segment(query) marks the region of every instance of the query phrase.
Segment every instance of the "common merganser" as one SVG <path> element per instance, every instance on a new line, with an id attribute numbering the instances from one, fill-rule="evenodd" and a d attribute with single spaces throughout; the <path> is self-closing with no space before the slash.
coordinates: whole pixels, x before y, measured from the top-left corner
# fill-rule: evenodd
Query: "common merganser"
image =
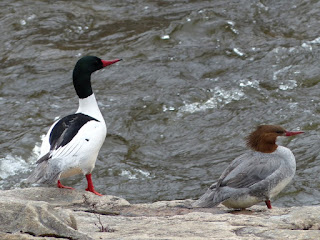
<path id="1" fill-rule="evenodd" d="M 106 125 L 103 117 L 100 111 L 94 94 L 91 85 L 91 74 L 96 71 L 122 60 L 118 59 L 109 61 L 103 60 L 94 56 L 84 56 L 76 64 L 73 71 L 73 84 L 76 92 L 79 98 L 79 107 L 75 114 L 68 115 L 55 122 L 51 127 L 42 142 L 40 157 L 36 163 L 37 165 L 32 174 L 28 177 L 27 182 L 34 183 L 42 183 L 51 184 L 57 182 L 57 186 L 60 188 L 74 189 L 73 188 L 62 185 L 59 179 L 72 176 L 78 174 L 84 174 L 87 180 L 88 186 L 86 190 L 98 195 L 103 196 L 95 190 L 92 182 L 91 173 L 94 168 L 99 151 L 105 139 L 107 131 Z"/>
<path id="2" fill-rule="evenodd" d="M 291 181 L 295 174 L 296 168 L 296 163 L 295 158 L 290 149 L 276 144 L 276 138 L 279 136 L 291 136 L 303 133 L 302 131 L 290 132 L 279 126 L 271 125 L 261 125 L 247 137 L 247 146 L 253 150 L 234 159 L 221 175 L 217 182 L 210 186 L 206 193 L 192 205 L 195 207 L 214 207 L 221 203 L 229 208 L 240 209 L 244 209 L 264 201 L 269 209 L 272 208 L 270 199 L 274 197 L 282 191 L 287 184 Z"/>

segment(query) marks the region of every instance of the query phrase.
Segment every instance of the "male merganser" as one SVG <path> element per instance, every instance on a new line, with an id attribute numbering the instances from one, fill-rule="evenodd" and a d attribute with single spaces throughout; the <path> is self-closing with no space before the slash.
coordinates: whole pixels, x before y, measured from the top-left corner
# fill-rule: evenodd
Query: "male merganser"
<path id="1" fill-rule="evenodd" d="M 264 201 L 269 209 L 272 209 L 270 199 L 277 195 L 293 179 L 296 169 L 296 163 L 295 158 L 290 149 L 276 144 L 276 138 L 279 136 L 291 136 L 304 133 L 300 131 L 294 132 L 289 132 L 280 126 L 270 125 L 261 125 L 247 137 L 247 146 L 253 150 L 240 156 L 233 160 L 229 166 L 225 170 L 220 177 L 217 182 L 210 186 L 206 193 L 192 205 L 195 207 L 214 207 L 221 203 L 229 208 L 240 209 L 244 209 Z"/>
<path id="2" fill-rule="evenodd" d="M 86 190 L 91 192 L 97 195 L 102 196 L 101 194 L 95 191 L 91 177 L 91 173 L 94 167 L 100 149 L 105 139 L 107 131 L 106 125 L 92 90 L 91 83 L 91 74 L 96 71 L 122 60 L 120 59 L 106 61 L 94 56 L 84 56 L 76 64 L 73 71 L 73 84 L 79 99 L 79 107 L 76 113 L 64 117 L 54 123 L 49 130 L 42 143 L 40 157 L 36 163 L 37 167 L 27 180 L 27 182 L 34 183 L 45 183 L 49 184 L 57 182 L 57 186 L 60 188 L 74 189 L 73 188 L 62 185 L 59 179 L 72 176 L 81 173 L 85 175 L 87 180 L 88 186 Z"/>

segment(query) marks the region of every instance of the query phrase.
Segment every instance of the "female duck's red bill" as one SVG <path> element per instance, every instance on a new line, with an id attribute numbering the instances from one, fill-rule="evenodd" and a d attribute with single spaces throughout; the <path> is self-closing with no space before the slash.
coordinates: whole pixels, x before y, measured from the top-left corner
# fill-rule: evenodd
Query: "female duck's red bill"
<path id="1" fill-rule="evenodd" d="M 285 136 L 293 136 L 298 134 L 305 133 L 303 131 L 299 131 L 291 132 L 287 131 L 285 134 Z"/>
<path id="2" fill-rule="evenodd" d="M 103 64 L 103 67 L 105 67 L 109 65 L 113 64 L 122 60 L 123 59 L 116 59 L 114 60 L 101 60 Z"/>

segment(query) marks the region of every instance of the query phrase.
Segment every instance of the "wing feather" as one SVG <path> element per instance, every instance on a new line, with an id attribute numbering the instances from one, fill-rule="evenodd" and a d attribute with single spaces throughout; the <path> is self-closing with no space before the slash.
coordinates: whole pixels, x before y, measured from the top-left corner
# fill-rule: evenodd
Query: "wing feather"
<path id="1" fill-rule="evenodd" d="M 227 169 L 224 175 L 222 175 L 218 182 L 220 188 L 225 186 L 233 188 L 248 188 L 261 181 L 267 179 L 271 175 L 278 169 L 279 169 L 281 165 L 281 161 L 277 158 L 273 157 L 269 154 L 267 162 L 262 153 L 253 152 L 255 153 L 253 154 L 250 153 L 241 155 L 239 158 L 235 159 Z"/>
<path id="2" fill-rule="evenodd" d="M 77 113 L 65 117 L 56 122 L 53 126 L 50 133 L 49 138 L 47 136 L 44 141 L 49 140 L 50 150 L 37 160 L 37 167 L 27 180 L 27 182 L 52 183 L 58 180 L 61 174 L 64 167 L 69 164 L 71 166 L 72 157 L 77 155 L 79 151 L 83 146 L 84 141 L 72 141 L 83 126 L 87 124 L 88 122 L 93 121 L 100 122 L 97 120 L 87 115 L 81 113 Z M 44 145 L 48 144 L 45 142 Z"/>
<path id="3" fill-rule="evenodd" d="M 55 125 L 52 130 L 50 134 L 49 140 L 50 144 L 50 150 L 57 149 L 64 146 L 70 142 L 79 131 L 87 122 L 91 121 L 95 121 L 99 122 L 98 120 L 87 115 L 80 113 L 74 113 L 76 114 L 69 115 L 59 120 Z"/>
<path id="4" fill-rule="evenodd" d="M 218 180 L 217 183 L 212 184 L 208 189 L 206 193 L 197 200 L 194 204 L 194 206 L 199 207 L 213 207 L 226 200 L 230 198 L 235 194 L 240 194 L 251 191 L 253 194 L 258 188 L 262 186 L 261 183 L 269 181 L 273 174 L 275 174 L 280 170 L 282 162 L 279 156 L 273 156 L 268 154 L 267 160 L 265 153 L 253 152 L 249 152 L 251 153 L 246 153 L 233 160 L 229 166 L 227 167 Z"/>

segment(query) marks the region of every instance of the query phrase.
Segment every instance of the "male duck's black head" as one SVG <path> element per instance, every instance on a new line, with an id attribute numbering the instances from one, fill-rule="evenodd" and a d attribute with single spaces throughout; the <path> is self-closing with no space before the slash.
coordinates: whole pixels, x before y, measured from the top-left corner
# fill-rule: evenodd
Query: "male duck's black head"
<path id="1" fill-rule="evenodd" d="M 109 61 L 103 60 L 97 57 L 93 56 L 86 56 L 79 59 L 74 68 L 73 73 L 73 82 L 76 92 L 80 99 L 81 98 L 85 98 L 91 95 L 92 95 L 91 81 L 91 74 L 96 71 L 101 69 L 107 66 L 117 62 L 121 60 L 122 59 L 117 59 Z"/>

